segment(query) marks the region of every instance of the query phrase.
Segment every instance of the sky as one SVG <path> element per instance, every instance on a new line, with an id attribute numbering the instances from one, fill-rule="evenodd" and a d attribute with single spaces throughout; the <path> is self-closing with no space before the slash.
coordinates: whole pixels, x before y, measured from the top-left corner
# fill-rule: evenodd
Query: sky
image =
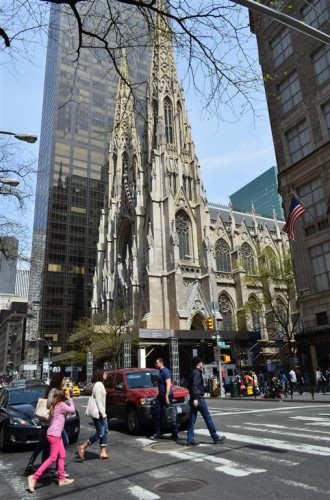
<path id="1" fill-rule="evenodd" d="M 253 114 L 247 114 L 239 120 L 232 123 L 232 116 L 228 117 L 228 121 L 219 122 L 217 118 L 206 117 L 192 90 L 185 93 L 187 109 L 197 156 L 201 166 L 201 174 L 208 201 L 227 205 L 229 201 L 229 196 L 272 166 L 276 165 L 274 148 L 272 138 L 266 103 L 264 94 L 258 95 L 258 101 L 259 117 L 254 119 Z M 46 50 L 40 48 L 35 51 L 33 62 L 16 62 L 15 67 L 0 64 L 0 93 L 1 97 L 0 130 L 30 133 L 40 136 L 41 119 Z M 39 142 L 35 144 L 21 143 L 21 149 L 27 157 L 34 155 L 37 159 L 39 146 Z M 31 200 L 25 215 L 27 225 L 31 228 L 32 235 L 34 204 Z"/>

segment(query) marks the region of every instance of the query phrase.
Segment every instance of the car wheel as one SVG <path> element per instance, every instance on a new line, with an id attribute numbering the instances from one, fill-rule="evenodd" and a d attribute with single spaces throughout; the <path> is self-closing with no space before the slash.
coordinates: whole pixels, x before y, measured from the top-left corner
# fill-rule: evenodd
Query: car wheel
<path id="1" fill-rule="evenodd" d="M 79 433 L 77 433 L 75 434 L 69 438 L 69 443 L 72 444 L 77 442 L 78 441 Z"/>
<path id="2" fill-rule="evenodd" d="M 184 421 L 186 422 L 180 423 L 180 430 L 185 431 L 188 429 L 189 421 L 189 420 Z"/>
<path id="3" fill-rule="evenodd" d="M 139 420 L 137 412 L 134 408 L 130 407 L 127 411 L 127 418 L 126 416 L 128 432 L 134 435 L 138 434 L 141 430 L 141 426 Z"/>
<path id="4" fill-rule="evenodd" d="M 9 447 L 6 437 L 6 435 L 4 427 L 2 426 L 0 430 L 0 451 L 4 452 L 8 451 Z"/>

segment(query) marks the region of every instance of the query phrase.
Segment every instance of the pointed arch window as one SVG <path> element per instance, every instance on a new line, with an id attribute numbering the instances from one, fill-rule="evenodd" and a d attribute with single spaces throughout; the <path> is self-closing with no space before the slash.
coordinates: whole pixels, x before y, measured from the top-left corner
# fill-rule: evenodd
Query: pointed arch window
<path id="1" fill-rule="evenodd" d="M 182 109 L 181 104 L 179 101 L 177 104 L 177 116 L 178 128 L 179 144 L 181 150 L 183 147 L 183 128 L 182 113 Z"/>
<path id="2" fill-rule="evenodd" d="M 221 314 L 222 318 L 222 329 L 225 331 L 232 331 L 233 329 L 233 317 L 232 306 L 230 301 L 228 297 L 225 293 L 222 293 L 219 297 L 218 302 L 219 306 L 219 310 Z"/>
<path id="3" fill-rule="evenodd" d="M 247 243 L 243 243 L 241 247 L 242 263 L 243 267 L 248 274 L 255 274 L 256 272 L 255 260 L 251 246 Z"/>
<path id="4" fill-rule="evenodd" d="M 255 296 L 251 296 L 248 301 L 251 317 L 252 326 L 252 330 L 256 332 L 260 332 L 261 330 L 261 307 L 260 303 L 256 297 Z"/>
<path id="5" fill-rule="evenodd" d="M 277 268 L 276 264 L 277 260 L 276 259 L 276 255 L 272 248 L 271 249 L 268 245 L 264 250 L 263 252 L 263 256 L 264 264 L 267 269 L 272 272 L 276 272 L 276 268 Z"/>
<path id="6" fill-rule="evenodd" d="M 231 272 L 232 268 L 231 263 L 230 249 L 228 244 L 227 244 L 225 240 L 221 239 L 219 239 L 216 244 L 215 248 L 216 258 L 216 267 L 217 271 L 226 272 Z"/>
<path id="7" fill-rule="evenodd" d="M 186 255 L 190 255 L 190 224 L 187 216 L 182 212 L 177 213 L 175 218 L 176 230 L 179 240 L 179 253 L 180 259 L 184 259 Z"/>
<path id="8" fill-rule="evenodd" d="M 158 102 L 155 100 L 154 99 L 152 103 L 153 121 L 153 130 L 152 145 L 154 149 L 157 147 L 157 133 L 158 113 Z"/>
<path id="9" fill-rule="evenodd" d="M 167 97 L 164 100 L 164 113 L 165 133 L 166 141 L 169 145 L 174 143 L 173 122 L 173 109 L 171 100 Z"/>

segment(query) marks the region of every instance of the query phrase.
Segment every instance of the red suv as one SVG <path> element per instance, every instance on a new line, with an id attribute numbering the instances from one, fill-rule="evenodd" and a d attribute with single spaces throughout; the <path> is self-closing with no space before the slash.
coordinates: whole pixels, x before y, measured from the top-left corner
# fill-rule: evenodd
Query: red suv
<path id="1" fill-rule="evenodd" d="M 108 376 L 105 385 L 107 393 L 106 404 L 106 409 L 108 418 L 115 418 L 126 420 L 128 430 L 130 434 L 139 434 L 143 428 L 150 426 L 154 415 L 155 405 L 155 399 L 158 393 L 158 387 L 157 382 L 159 371 L 156 369 L 133 368 L 129 369 L 120 369 L 107 372 Z M 179 386 L 173 386 L 173 404 L 176 408 L 179 424 L 181 429 L 187 428 L 190 413 L 189 400 L 189 393 L 187 389 Z M 169 427 L 164 415 L 164 430 Z"/>

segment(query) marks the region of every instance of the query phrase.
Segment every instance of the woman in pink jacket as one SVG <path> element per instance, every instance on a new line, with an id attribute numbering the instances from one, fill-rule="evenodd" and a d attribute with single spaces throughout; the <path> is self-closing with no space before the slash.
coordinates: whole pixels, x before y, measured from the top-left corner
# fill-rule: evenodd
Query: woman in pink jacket
<path id="1" fill-rule="evenodd" d="M 33 494 L 36 483 L 42 475 L 53 463 L 57 461 L 58 467 L 59 487 L 73 483 L 75 479 L 69 479 L 65 477 L 64 467 L 65 463 L 66 451 L 62 438 L 62 434 L 65 422 L 65 418 L 68 413 L 74 413 L 75 411 L 74 403 L 70 397 L 66 396 L 63 390 L 55 389 L 53 394 L 52 403 L 50 409 L 50 424 L 47 431 L 47 437 L 50 447 L 50 454 L 48 459 L 43 462 L 36 472 L 28 477 L 28 485 L 29 489 Z"/>

